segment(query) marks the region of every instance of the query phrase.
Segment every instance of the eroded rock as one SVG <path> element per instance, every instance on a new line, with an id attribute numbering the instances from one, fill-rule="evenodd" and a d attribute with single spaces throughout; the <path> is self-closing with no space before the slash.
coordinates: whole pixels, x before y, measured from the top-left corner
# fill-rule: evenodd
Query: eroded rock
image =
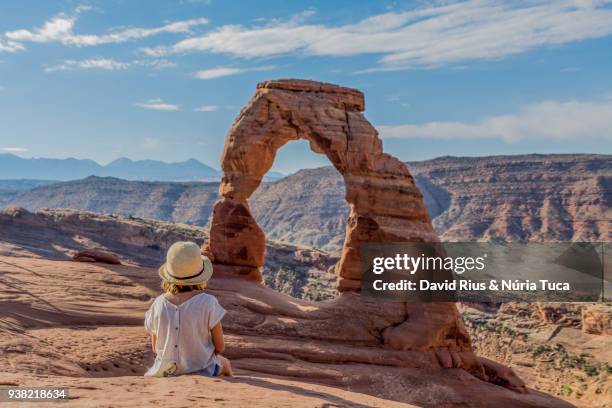
<path id="1" fill-rule="evenodd" d="M 227 136 L 221 161 L 223 172 L 220 194 L 223 198 L 216 203 L 210 225 L 210 240 L 204 251 L 219 264 L 240 266 L 253 268 L 252 278 L 259 279 L 257 268 L 263 266 L 265 236 L 251 215 L 247 200 L 260 184 L 265 174 L 272 166 L 277 150 L 289 141 L 301 139 L 309 140 L 312 150 L 325 155 L 343 177 L 346 188 L 346 200 L 351 208 L 341 260 L 337 266 L 338 288 L 341 292 L 358 290 L 360 281 L 359 247 L 362 242 L 371 241 L 378 242 L 437 241 L 422 196 L 405 164 L 394 157 L 384 153 L 377 131 L 361 113 L 366 108 L 363 94 L 356 90 L 318 82 L 301 80 L 276 80 L 259 84 L 255 95 L 234 122 Z"/>
<path id="2" fill-rule="evenodd" d="M 350 209 L 342 255 L 335 269 L 338 276 L 338 290 L 345 294 L 334 301 L 320 305 L 310 313 L 301 313 L 307 320 L 315 318 L 318 336 L 334 336 L 334 341 L 360 341 L 418 355 L 426 362 L 423 366 L 433 368 L 462 368 L 479 378 L 486 379 L 485 369 L 473 352 L 468 334 L 453 303 L 387 303 L 382 307 L 355 294 L 360 288 L 360 246 L 366 242 L 438 242 L 421 194 L 405 164 L 384 152 L 377 131 L 362 114 L 365 107 L 364 95 L 356 90 L 318 82 L 299 80 L 277 80 L 259 84 L 255 95 L 235 120 L 227 136 L 222 157 L 223 178 L 220 187 L 221 198 L 215 205 L 210 223 L 210 237 L 203 250 L 213 260 L 216 272 L 246 276 L 261 281 L 259 270 L 264 264 L 265 236 L 251 214 L 247 200 L 259 186 L 265 174 L 272 166 L 277 150 L 289 141 L 301 139 L 309 140 L 312 151 L 324 154 L 343 177 Z M 303 322 L 295 328 L 285 321 L 270 319 L 256 327 L 276 333 L 301 333 L 309 323 Z M 318 320 L 317 314 L 327 316 L 325 325 Z M 500 372 L 494 376 L 503 379 L 507 373 Z M 348 316 L 363 317 L 348 320 Z"/>
<path id="3" fill-rule="evenodd" d="M 121 264 L 120 259 L 115 255 L 109 252 L 101 250 L 89 249 L 90 250 L 79 251 L 73 256 L 73 260 L 79 262 L 97 262 L 111 264 Z"/>
<path id="4" fill-rule="evenodd" d="M 602 305 L 593 305 L 591 306 L 585 306 L 582 310 L 582 331 L 585 333 L 612 336 L 612 313 L 609 307 Z"/>
<path id="5" fill-rule="evenodd" d="M 258 284 L 219 273 L 214 276 L 207 288 L 228 312 L 223 322 L 226 333 L 227 354 L 241 377 L 245 371 L 255 373 L 259 378 L 270 376 L 327 384 L 385 398 L 388 406 L 406 402 L 425 407 L 455 406 L 474 407 L 502 406 L 523 407 L 558 407 L 570 405 L 532 390 L 524 394 L 511 391 L 516 380 L 508 369 L 481 364 L 471 349 L 453 305 L 441 303 L 371 303 L 355 292 L 347 292 L 333 300 L 315 303 L 290 297 Z M 156 263 L 150 262 L 150 267 L 134 266 L 134 252 L 151 256 L 152 244 L 163 247 L 170 237 L 201 241 L 206 231 L 159 222 L 57 210 L 15 218 L 0 214 L 0 268 L 7 285 L 0 294 L 11 295 L 0 322 L 0 340 L 0 354 L 7 357 L 0 360 L 0 381 L 13 373 L 44 375 L 60 383 L 69 376 L 88 381 L 92 377 L 141 375 L 154 359 L 142 327 L 142 316 L 160 290 Z M 56 251 L 100 239 L 124 260 L 129 264 L 118 268 L 96 263 L 91 264 L 50 260 L 51 250 L 45 244 L 50 241 L 51 233 Z M 276 244 L 267 250 L 275 262 L 284 263 L 291 259 L 317 264 L 323 260 L 323 254 L 310 256 L 306 251 Z M 142 405 L 142 390 L 147 380 L 130 377 L 129 394 L 141 399 L 131 405 Z M 138 247 L 128 244 L 148 236 L 156 236 L 158 240 L 143 242 Z M 9 285 L 17 275 L 19 285 L 28 290 L 16 291 Z M 509 388 L 505 389 L 481 380 L 489 380 Z M 87 276 L 87 280 L 73 280 L 74 276 Z M 342 400 L 339 405 L 353 405 Z"/>

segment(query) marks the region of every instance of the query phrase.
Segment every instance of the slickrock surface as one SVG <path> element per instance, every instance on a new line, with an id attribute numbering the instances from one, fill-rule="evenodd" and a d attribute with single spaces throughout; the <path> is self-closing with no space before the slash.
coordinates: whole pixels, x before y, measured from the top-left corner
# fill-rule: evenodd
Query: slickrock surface
<path id="1" fill-rule="evenodd" d="M 17 255 L 22 253 L 47 259 L 68 260 L 81 251 L 95 249 L 115 254 L 120 254 L 120 261 L 127 264 L 155 267 L 164 262 L 165 253 L 172 243 L 182 240 L 189 240 L 202 245 L 209 235 L 206 229 L 185 225 L 132 217 L 109 216 L 66 209 L 51 209 L 32 214 L 26 210 L 12 206 L 0 212 L 0 240 L 5 242 L 0 248 L 0 255 Z M 267 285 L 297 297 L 312 300 L 328 299 L 335 295 L 333 275 L 326 271 L 338 260 L 321 251 L 268 241 L 266 255 L 266 264 L 262 271 Z"/>
<path id="2" fill-rule="evenodd" d="M 256 93 L 236 119 L 228 133 L 221 160 L 223 175 L 220 191 L 221 199 L 215 204 L 210 224 L 209 244 L 203 249 L 212 257 L 214 262 L 235 270 L 256 280 L 260 279 L 258 268 L 264 265 L 265 234 L 251 214 L 247 200 L 260 185 L 264 176 L 272 166 L 277 150 L 289 141 L 301 139 L 308 140 L 313 151 L 326 155 L 332 164 L 343 177 L 346 188 L 346 200 L 350 209 L 341 259 L 336 268 L 339 278 L 338 287 L 339 291 L 358 290 L 360 282 L 359 248 L 362 242 L 375 242 L 438 241 L 421 196 L 405 164 L 384 152 L 377 132 L 361 113 L 366 108 L 363 94 L 356 90 L 307 80 L 277 80 L 258 84 Z"/>
<path id="3" fill-rule="evenodd" d="M 366 408 L 375 407 L 384 408 L 392 406 L 400 408 L 415 408 L 417 406 L 379 398 L 362 393 L 349 391 L 324 385 L 268 376 L 263 377 L 255 374 L 242 374 L 238 377 L 218 379 L 203 377 L 148 378 L 136 377 L 92 378 L 80 378 L 18 375 L 4 373 L 0 375 L 0 387 L 4 384 L 11 386 L 40 387 L 59 384 L 69 389 L 69 403 L 60 402 L 60 406 L 83 407 L 155 407 L 174 408 L 197 407 L 235 407 L 266 408 L 276 407 L 289 408 L 336 407 Z M 8 407 L 45 407 L 56 408 L 58 403 L 20 403 L 2 403 Z"/>
<path id="4" fill-rule="evenodd" d="M 71 211 L 52 211 L 36 214 L 13 208 L 0 215 L 0 369 L 0 382 L 12 382 L 22 385 L 45 383 L 76 385 L 79 398 L 73 403 L 84 405 L 95 402 L 105 391 L 110 395 L 131 391 L 125 400 L 145 403 L 153 397 L 147 392 L 157 380 L 138 377 L 152 361 L 149 343 L 142 329 L 143 314 L 159 291 L 159 278 L 152 257 L 146 267 L 146 257 L 175 240 L 201 237 L 197 229 L 147 220 L 108 217 Z M 505 406 L 566 406 L 560 400 L 520 387 L 516 391 L 482 380 L 488 378 L 507 387 L 517 383 L 511 372 L 481 365 L 469 347 L 469 338 L 460 332 L 445 332 L 460 321 L 454 305 L 437 304 L 417 305 L 408 310 L 402 303 L 391 304 L 367 303 L 356 293 L 346 293 L 331 301 L 314 303 L 289 297 L 257 283 L 223 274 L 217 274 L 208 288 L 228 311 L 223 327 L 227 333 L 228 355 L 234 362 L 239 376 L 236 381 L 250 386 L 276 389 L 279 381 L 291 381 L 291 392 L 324 399 L 329 403 L 350 406 L 367 403 L 353 395 L 320 391 L 313 383 L 371 395 L 388 400 L 388 406 L 401 402 L 424 406 L 490 406 L 492 401 Z M 123 265 L 73 262 L 69 257 L 70 252 L 89 245 L 111 251 L 121 258 Z M 286 259 L 313 265 L 326 260 L 301 250 L 288 254 L 271 247 L 268 254 L 281 263 Z M 197 388 L 211 379 L 175 379 L 198 396 Z M 404 329 L 407 311 L 412 318 L 412 332 L 388 333 L 390 327 Z M 393 339 L 408 340 L 410 347 L 390 346 Z M 169 395 L 154 394 L 161 401 L 183 401 Z M 282 396 L 274 392 L 272 406 L 282 406 Z M 227 391 L 237 398 L 235 389 L 227 382 Z M 99 379 L 127 375 L 126 380 Z M 87 398 L 89 388 L 100 389 Z M 292 382 L 305 383 L 300 388 Z M 156 232 L 162 239 L 153 239 Z"/>
<path id="5" fill-rule="evenodd" d="M 235 278 L 214 277 L 209 289 L 229 312 L 223 323 L 227 336 L 227 356 L 233 360 L 237 375 L 234 379 L 220 379 L 185 377 L 170 379 L 153 379 L 140 376 L 153 360 L 148 340 L 142 328 L 143 314 L 158 291 L 158 280 L 155 268 L 120 265 L 91 264 L 35 258 L 22 251 L 16 256 L 0 256 L 0 384 L 26 386 L 41 385 L 70 386 L 74 406 L 139 406 L 154 404 L 162 406 L 212 405 L 287 406 L 403 406 L 403 402 L 426 407 L 465 406 L 561 407 L 570 405 L 532 390 L 520 393 L 482 381 L 458 368 L 431 368 L 438 361 L 435 350 L 425 352 L 397 351 L 383 346 L 376 332 L 362 330 L 390 317 L 381 315 L 379 304 L 367 315 L 353 313 L 356 295 L 347 294 L 331 302 L 312 303 L 288 297 L 265 287 Z"/>

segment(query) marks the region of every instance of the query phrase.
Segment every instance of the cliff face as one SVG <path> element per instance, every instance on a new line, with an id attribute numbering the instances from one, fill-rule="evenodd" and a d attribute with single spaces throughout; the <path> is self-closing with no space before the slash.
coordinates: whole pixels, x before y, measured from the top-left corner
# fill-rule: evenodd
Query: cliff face
<path id="1" fill-rule="evenodd" d="M 612 207 L 612 156 L 598 155 L 526 155 L 473 158 L 447 157 L 408 164 L 423 195 L 435 228 L 442 240 L 451 241 L 489 240 L 518 241 L 580 240 L 589 241 L 611 241 Z M 258 221 L 270 237 L 305 245 L 316 245 L 327 250 L 335 250 L 342 243 L 344 226 L 348 211 L 343 199 L 344 191 L 341 177 L 332 167 L 301 171 L 284 179 L 262 187 L 251 200 L 253 211 Z"/>
<path id="2" fill-rule="evenodd" d="M 499 239 L 504 240 L 578 240 L 611 241 L 612 199 L 612 155 L 529 155 L 470 158 L 447 157 L 408 164 L 423 195 L 435 228 L 443 240 Z M 83 180 L 40 187 L 5 199 L 0 205 L 11 203 L 33 210 L 48 207 L 72 208 L 103 213 L 114 213 L 205 226 L 217 197 L 218 183 L 188 183 L 134 182 L 108 178 L 91 177 Z M 339 173 L 331 167 L 300 171 L 279 181 L 262 184 L 249 200 L 252 213 L 268 238 L 330 251 L 340 251 L 344 237 L 344 230 L 349 212 L 345 200 L 344 183 Z"/>
<path id="3" fill-rule="evenodd" d="M 444 240 L 470 240 L 474 239 L 516 241 L 554 241 L 558 240 L 587 241 L 611 241 L 610 225 L 612 218 L 612 157 L 593 155 L 530 155 L 526 156 L 503 156 L 472 159 L 464 158 L 442 158 L 410 164 L 422 189 L 430 199 L 430 210 L 434 219 L 434 225 Z"/>
<path id="4" fill-rule="evenodd" d="M 342 177 L 332 166 L 316 169 L 302 170 L 277 182 L 262 184 L 249 201 L 253 215 L 268 237 L 305 246 L 312 246 L 333 252 L 341 249 L 344 241 L 344 231 L 349 214 L 349 209 L 345 199 L 345 189 Z"/>

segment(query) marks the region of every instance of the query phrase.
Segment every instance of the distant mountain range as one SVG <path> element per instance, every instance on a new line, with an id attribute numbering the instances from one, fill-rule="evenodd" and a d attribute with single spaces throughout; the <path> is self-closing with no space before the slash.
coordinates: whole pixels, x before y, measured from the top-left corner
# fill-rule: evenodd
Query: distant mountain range
<path id="1" fill-rule="evenodd" d="M 612 242 L 612 155 L 528 155 L 481 157 L 445 157 L 408 164 L 423 195 L 435 228 L 442 239 L 450 241 L 488 240 L 521 241 L 544 241 L 575 240 Z M 146 182 L 128 181 L 112 178 L 90 177 L 80 180 L 40 186 L 0 197 L 0 206 L 14 204 L 33 210 L 44 208 L 71 208 L 109 214 L 129 215 L 203 226 L 207 224 L 214 203 L 218 198 L 218 182 Z M 334 252 L 341 248 L 349 210 L 344 198 L 345 194 L 343 179 L 333 167 L 303 170 L 277 181 L 263 183 L 249 200 L 251 211 L 269 238 L 290 243 L 315 247 Z"/>
<path id="2" fill-rule="evenodd" d="M 220 180 L 221 172 L 195 159 L 191 159 L 181 162 L 169 163 L 153 160 L 131 160 L 127 158 L 119 158 L 106 165 L 101 165 L 94 161 L 86 159 L 82 160 L 73 158 L 63 159 L 35 158 L 24 158 L 11 154 L 0 154 L 0 179 L 4 180 L 15 179 L 31 179 L 64 181 L 81 179 L 89 176 L 108 177 L 114 177 L 127 180 L 150 181 L 215 181 Z M 283 177 L 282 173 L 270 172 L 266 175 L 266 179 L 277 179 Z"/>

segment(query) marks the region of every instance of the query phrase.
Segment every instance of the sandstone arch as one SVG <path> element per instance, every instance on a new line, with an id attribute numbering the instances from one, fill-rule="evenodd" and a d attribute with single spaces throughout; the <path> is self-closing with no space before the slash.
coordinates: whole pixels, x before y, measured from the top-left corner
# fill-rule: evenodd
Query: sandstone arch
<path id="1" fill-rule="evenodd" d="M 215 205 L 211 219 L 209 243 L 204 249 L 213 259 L 217 271 L 244 275 L 256 280 L 261 280 L 259 269 L 264 263 L 265 235 L 250 214 L 247 199 L 259 186 L 264 175 L 272 166 L 277 150 L 289 141 L 301 139 L 308 140 L 312 150 L 325 155 L 344 178 L 350 212 L 341 260 L 336 267 L 339 291 L 357 290 L 360 284 L 359 245 L 365 241 L 388 242 L 423 241 L 438 241 L 421 196 L 405 164 L 394 157 L 384 153 L 376 130 L 362 114 L 365 108 L 364 96 L 360 91 L 324 83 L 302 80 L 276 80 L 258 84 L 256 94 L 241 112 L 228 133 L 221 160 L 223 175 L 220 191 L 221 198 Z"/>
<path id="2" fill-rule="evenodd" d="M 260 336 L 280 333 L 289 338 L 306 338 L 310 341 L 330 341 L 334 344 L 345 343 L 369 347 L 375 354 L 392 350 L 392 356 L 384 364 L 409 368 L 461 368 L 481 379 L 487 380 L 521 391 L 524 385 L 510 370 L 491 362 L 483 362 L 474 354 L 469 336 L 454 303 L 388 302 L 384 307 L 357 294 L 360 284 L 359 245 L 364 242 L 438 242 L 421 195 L 404 163 L 384 152 L 376 131 L 363 115 L 365 106 L 363 94 L 356 90 L 318 82 L 301 80 L 276 80 L 259 84 L 255 95 L 235 120 L 227 136 L 222 157 L 223 178 L 220 188 L 221 199 L 216 203 L 211 217 L 209 241 L 202 250 L 213 259 L 215 273 L 242 275 L 259 282 L 262 278 L 259 269 L 264 263 L 265 235 L 251 215 L 247 200 L 260 184 L 263 176 L 271 167 L 278 149 L 290 140 L 307 139 L 313 152 L 325 154 L 344 178 L 347 199 L 350 209 L 342 257 L 336 268 L 339 290 L 344 294 L 332 301 L 315 304 L 302 301 L 290 302 L 283 296 L 271 293 L 264 287 L 251 288 L 261 292 L 278 308 L 274 315 L 254 324 L 247 318 L 246 332 L 253 332 Z M 352 356 L 334 357 L 334 361 L 360 362 Z M 317 349 L 312 361 L 322 361 L 321 350 Z M 236 305 L 244 302 L 247 297 L 234 300 Z"/>

